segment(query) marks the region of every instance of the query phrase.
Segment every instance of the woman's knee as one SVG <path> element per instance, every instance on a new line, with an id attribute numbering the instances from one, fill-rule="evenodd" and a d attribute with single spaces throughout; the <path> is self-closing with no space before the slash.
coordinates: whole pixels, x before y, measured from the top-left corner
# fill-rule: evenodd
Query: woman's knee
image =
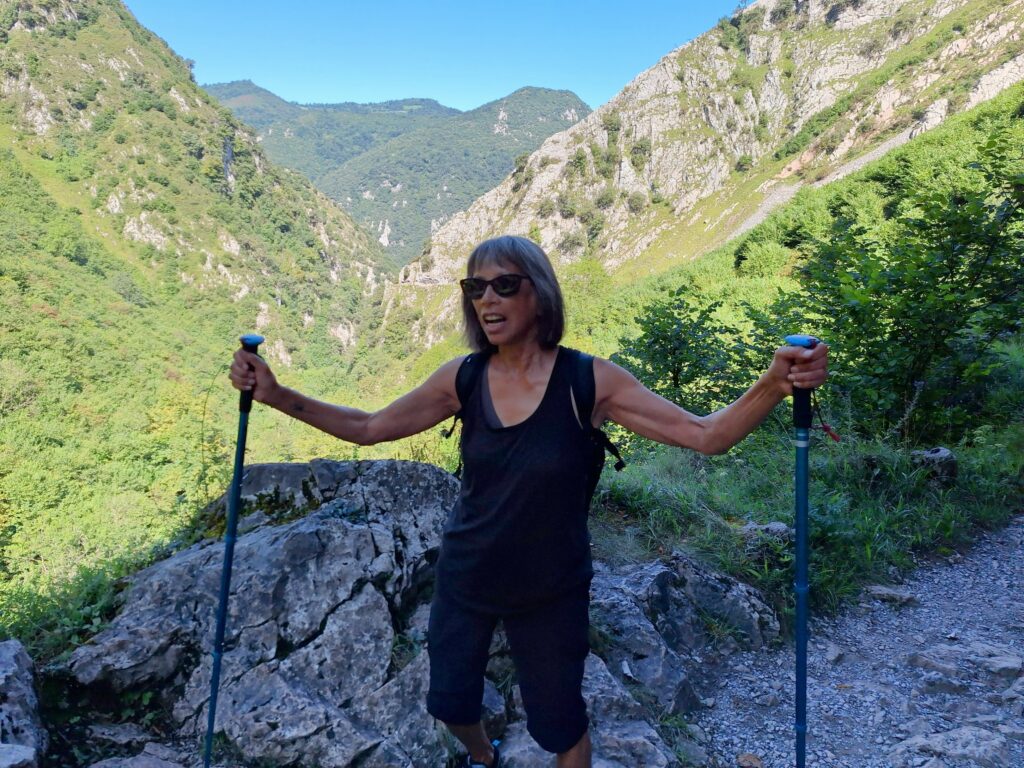
<path id="1" fill-rule="evenodd" d="M 566 752 L 575 746 L 588 731 L 589 723 L 585 704 L 581 696 L 578 703 L 568 708 L 547 705 L 547 704 L 527 708 L 527 730 L 538 745 L 546 751 L 557 754 Z"/>

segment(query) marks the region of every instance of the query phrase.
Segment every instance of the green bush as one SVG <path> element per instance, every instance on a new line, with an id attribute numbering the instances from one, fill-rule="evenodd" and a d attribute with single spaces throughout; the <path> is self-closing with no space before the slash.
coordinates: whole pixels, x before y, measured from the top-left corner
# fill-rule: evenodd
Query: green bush
<path id="1" fill-rule="evenodd" d="M 562 218 L 573 218 L 577 212 L 577 204 L 573 199 L 564 193 L 559 193 L 557 200 L 557 206 L 559 213 Z"/>
<path id="2" fill-rule="evenodd" d="M 595 200 L 595 205 L 600 209 L 607 209 L 613 205 L 617 197 L 616 190 L 611 187 L 607 187 L 600 192 Z"/>
<path id="3" fill-rule="evenodd" d="M 638 173 L 642 173 L 650 159 L 652 149 L 650 139 L 645 138 L 637 141 L 630 149 L 630 162 L 633 167 Z"/>
<path id="4" fill-rule="evenodd" d="M 790 249 L 776 242 L 749 242 L 737 250 L 736 263 L 737 273 L 743 276 L 768 278 L 780 275 L 794 262 L 796 254 Z"/>
<path id="5" fill-rule="evenodd" d="M 643 211 L 647 204 L 647 196 L 640 192 L 633 192 L 628 196 L 627 204 L 629 211 L 634 214 L 638 214 Z"/>

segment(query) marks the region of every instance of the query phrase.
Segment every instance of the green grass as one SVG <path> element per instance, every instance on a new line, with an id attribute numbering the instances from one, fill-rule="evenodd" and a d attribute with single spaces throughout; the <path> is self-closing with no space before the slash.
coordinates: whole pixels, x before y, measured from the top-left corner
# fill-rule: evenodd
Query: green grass
<path id="1" fill-rule="evenodd" d="M 905 572 L 931 554 L 946 555 L 969 544 L 979 531 L 996 527 L 1022 511 L 1024 500 L 1024 422 L 1018 420 L 1001 429 L 980 427 L 953 449 L 959 459 L 959 477 L 954 487 L 943 488 L 912 461 L 909 446 L 848 435 L 837 445 L 816 433 L 811 450 L 810 521 L 812 603 L 816 610 L 835 611 L 867 583 L 891 580 L 893 572 Z M 595 555 L 613 562 L 667 554 L 677 548 L 694 552 L 718 568 L 759 588 L 782 615 L 790 618 L 792 606 L 793 553 L 789 543 L 768 538 L 745 539 L 739 531 L 746 522 L 765 523 L 779 521 L 793 526 L 793 452 L 788 435 L 777 422 L 766 425 L 727 455 L 707 458 L 659 447 L 621 473 L 605 473 L 593 510 Z"/>

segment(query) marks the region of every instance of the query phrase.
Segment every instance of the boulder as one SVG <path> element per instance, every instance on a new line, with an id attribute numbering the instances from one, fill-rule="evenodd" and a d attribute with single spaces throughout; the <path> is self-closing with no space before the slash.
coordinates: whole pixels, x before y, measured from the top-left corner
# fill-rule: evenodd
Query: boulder
<path id="1" fill-rule="evenodd" d="M 928 477 L 943 487 L 950 487 L 955 484 L 958 473 L 958 465 L 956 457 L 949 449 L 942 447 L 937 447 L 930 449 L 911 452 L 911 460 L 913 464 L 922 468 Z"/>
<path id="2" fill-rule="evenodd" d="M 263 486 L 250 479 L 247 493 L 295 499 L 296 487 L 322 503 L 305 517 L 280 525 L 260 524 L 237 540 L 215 730 L 246 760 L 348 766 L 395 740 L 394 725 L 407 725 L 410 734 L 398 733 L 406 759 L 417 763 L 443 755 L 443 746 L 433 726 L 414 733 L 415 720 L 395 710 L 397 701 L 422 711 L 425 659 L 396 671 L 391 652 L 407 618 L 427 600 L 441 529 L 459 488 L 456 480 L 434 466 L 409 462 L 319 462 L 290 469 L 275 467 L 252 476 L 266 479 Z M 74 652 L 67 667 L 80 684 L 108 686 L 115 691 L 154 689 L 182 739 L 201 737 L 205 731 L 210 682 L 212 642 L 223 550 L 218 541 L 201 542 L 135 575 L 122 610 L 110 627 Z"/>
<path id="3" fill-rule="evenodd" d="M 893 768 L 911 768 L 921 764 L 921 756 L 925 755 L 958 760 L 966 760 L 985 768 L 1003 768 L 1011 765 L 1007 740 L 1001 735 L 975 726 L 965 726 L 950 731 L 916 736 L 899 743 L 889 754 L 888 759 Z"/>

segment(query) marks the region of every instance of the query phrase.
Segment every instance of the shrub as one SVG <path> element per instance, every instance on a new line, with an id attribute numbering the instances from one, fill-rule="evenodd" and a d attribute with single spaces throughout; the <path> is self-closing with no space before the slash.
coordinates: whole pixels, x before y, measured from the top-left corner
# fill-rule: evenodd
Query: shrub
<path id="1" fill-rule="evenodd" d="M 737 271 L 741 276 L 760 277 L 774 277 L 780 275 L 794 260 L 796 254 L 781 244 L 774 242 L 748 242 L 738 249 L 735 261 Z"/>
<path id="2" fill-rule="evenodd" d="M 627 205 L 630 212 L 634 214 L 638 214 L 643 211 L 647 204 L 647 196 L 640 192 L 632 192 L 628 198 Z"/>
<path id="3" fill-rule="evenodd" d="M 571 173 L 581 176 L 585 176 L 587 169 L 587 158 L 586 153 L 582 148 L 578 148 L 570 159 L 567 165 Z"/>
<path id="4" fill-rule="evenodd" d="M 559 245 L 560 250 L 568 252 L 576 251 L 582 248 L 586 245 L 586 241 L 582 234 L 575 231 L 573 231 L 566 234 L 561 241 Z"/>
<path id="5" fill-rule="evenodd" d="M 575 216 L 577 212 L 577 207 L 575 202 L 569 196 L 564 193 L 559 193 L 557 200 L 557 205 L 559 213 L 562 218 L 571 218 Z"/>
<path id="6" fill-rule="evenodd" d="M 644 138 L 636 142 L 630 149 L 630 162 L 634 169 L 639 173 L 643 171 L 650 159 L 652 150 L 650 139 Z"/>
<path id="7" fill-rule="evenodd" d="M 614 203 L 617 196 L 615 190 L 611 187 L 605 187 L 599 194 L 595 200 L 595 205 L 601 209 L 607 209 Z"/>

